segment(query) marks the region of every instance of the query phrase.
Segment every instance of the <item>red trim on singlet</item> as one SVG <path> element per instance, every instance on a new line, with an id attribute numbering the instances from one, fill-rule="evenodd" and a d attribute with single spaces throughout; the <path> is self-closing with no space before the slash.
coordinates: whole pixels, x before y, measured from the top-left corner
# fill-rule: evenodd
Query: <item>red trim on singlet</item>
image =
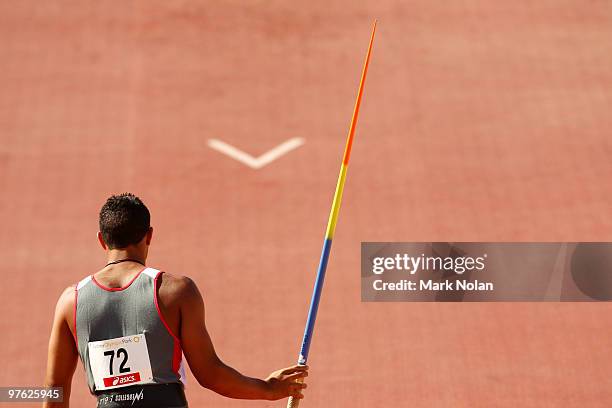
<path id="1" fill-rule="evenodd" d="M 78 349 L 77 328 L 76 329 L 77 317 L 77 311 L 78 291 L 78 282 L 75 286 L 74 304 L 73 311 L 73 335 L 77 349 Z"/>
<path id="2" fill-rule="evenodd" d="M 164 318 L 159 306 L 158 299 L 158 295 L 157 288 L 158 278 L 165 272 L 161 271 L 155 276 L 154 282 L 154 301 L 157 312 L 160 319 L 162 323 L 165 327 L 169 334 L 173 337 L 174 341 L 173 355 L 172 370 L 176 373 L 178 373 L 182 357 L 182 350 L 180 340 L 172 331 Z"/>
<path id="3" fill-rule="evenodd" d="M 114 288 L 108 287 L 102 284 L 97 281 L 94 275 L 91 275 L 93 282 L 99 287 L 104 290 L 109 291 L 121 291 L 127 289 L 140 275 L 147 267 L 145 267 L 135 275 L 125 286 L 121 287 L 116 287 Z"/>
<path id="4" fill-rule="evenodd" d="M 182 358 L 182 349 L 179 341 L 175 340 L 174 343 L 173 355 L 172 370 L 180 376 L 179 371 Z"/>

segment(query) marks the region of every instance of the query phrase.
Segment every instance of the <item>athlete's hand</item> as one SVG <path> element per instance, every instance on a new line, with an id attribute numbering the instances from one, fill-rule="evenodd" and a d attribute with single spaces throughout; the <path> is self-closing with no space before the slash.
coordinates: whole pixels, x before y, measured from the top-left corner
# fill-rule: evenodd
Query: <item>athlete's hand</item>
<path id="1" fill-rule="evenodd" d="M 291 396 L 299 399 L 303 398 L 301 391 L 308 386 L 304 383 L 296 381 L 301 380 L 308 376 L 308 366 L 304 365 L 294 365 L 271 373 L 266 380 L 269 390 L 268 400 L 276 400 L 286 398 Z"/>

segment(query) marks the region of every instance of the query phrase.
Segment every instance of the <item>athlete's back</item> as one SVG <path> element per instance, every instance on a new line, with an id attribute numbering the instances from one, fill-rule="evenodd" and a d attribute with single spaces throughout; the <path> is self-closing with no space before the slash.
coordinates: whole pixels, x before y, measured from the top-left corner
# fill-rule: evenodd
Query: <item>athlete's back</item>
<path id="1" fill-rule="evenodd" d="M 89 276 L 79 282 L 75 289 L 75 329 L 79 355 L 85 369 L 90 390 L 98 397 L 99 406 L 109 407 L 136 406 L 183 407 L 187 405 L 182 386 L 184 375 L 180 340 L 169 328 L 159 307 L 157 288 L 158 279 L 162 272 L 152 268 L 143 267 L 126 283 L 120 286 L 107 283 L 95 275 Z"/>
<path id="2" fill-rule="evenodd" d="M 222 362 L 216 353 L 205 325 L 203 299 L 195 283 L 187 277 L 173 276 L 145 266 L 153 231 L 149 224 L 149 211 L 139 199 L 130 193 L 110 197 L 100 211 L 99 243 L 106 253 L 108 263 L 103 269 L 64 291 L 57 304 L 50 338 L 45 386 L 63 387 L 64 403 L 45 402 L 43 407 L 68 407 L 73 376 L 79 356 L 85 369 L 90 390 L 98 397 L 98 406 L 106 408 L 132 407 L 165 408 L 188 406 L 183 393 L 182 356 L 184 356 L 197 382 L 204 387 L 231 398 L 274 400 L 291 396 L 302 398 L 301 390 L 306 386 L 295 381 L 307 375 L 307 366 L 294 366 L 274 372 L 264 380 L 245 376 Z"/>

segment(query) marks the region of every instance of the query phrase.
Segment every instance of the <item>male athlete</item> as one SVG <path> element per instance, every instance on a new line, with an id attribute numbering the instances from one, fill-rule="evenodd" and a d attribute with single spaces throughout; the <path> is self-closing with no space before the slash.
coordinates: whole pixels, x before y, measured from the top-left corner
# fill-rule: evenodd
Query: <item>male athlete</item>
<path id="1" fill-rule="evenodd" d="M 150 214 L 143 202 L 132 194 L 126 193 L 110 197 L 100 210 L 98 239 L 107 256 L 107 264 L 99 271 L 66 289 L 58 301 L 49 343 L 48 359 L 45 386 L 63 387 L 64 403 L 45 402 L 42 407 L 69 407 L 72 376 L 79 356 L 83 364 L 90 390 L 97 398 L 99 408 L 137 407 L 158 408 L 176 408 L 187 407 L 183 386 L 184 374 L 182 356 L 184 355 L 199 384 L 229 398 L 275 400 L 291 396 L 302 399 L 302 389 L 307 386 L 295 381 L 307 376 L 307 366 L 293 366 L 274 372 L 265 380 L 247 377 L 222 362 L 217 355 L 205 326 L 203 299 L 195 283 L 189 278 L 161 272 L 145 265 L 153 230 L 150 226 Z"/>

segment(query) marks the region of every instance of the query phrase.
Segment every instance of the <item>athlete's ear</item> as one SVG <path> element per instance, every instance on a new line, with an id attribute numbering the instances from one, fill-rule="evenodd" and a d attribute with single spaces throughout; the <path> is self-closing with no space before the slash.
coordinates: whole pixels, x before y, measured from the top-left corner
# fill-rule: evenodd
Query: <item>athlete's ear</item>
<path id="1" fill-rule="evenodd" d="M 146 245 L 150 245 L 153 233 L 153 228 L 151 227 L 149 227 L 149 229 L 146 235 Z"/>
<path id="2" fill-rule="evenodd" d="M 107 250 L 107 246 L 103 238 L 103 236 L 101 232 L 100 231 L 97 233 L 97 237 L 100 244 L 105 251 Z"/>

